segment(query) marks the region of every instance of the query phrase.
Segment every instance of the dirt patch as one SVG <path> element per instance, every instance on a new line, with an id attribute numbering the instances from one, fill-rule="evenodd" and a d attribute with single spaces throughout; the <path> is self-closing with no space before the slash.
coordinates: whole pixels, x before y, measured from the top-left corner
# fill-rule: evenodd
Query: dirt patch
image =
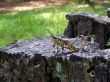
<path id="1" fill-rule="evenodd" d="M 0 2 L 0 13 L 14 12 L 19 11 L 31 10 L 37 8 L 47 7 L 53 5 L 60 5 L 68 2 L 68 0 L 58 0 L 54 1 L 49 1 L 51 2 L 45 1 L 27 1 L 29 2 L 24 1 L 19 3 L 13 3 L 9 4 L 11 3 L 5 4 L 7 3 Z"/>

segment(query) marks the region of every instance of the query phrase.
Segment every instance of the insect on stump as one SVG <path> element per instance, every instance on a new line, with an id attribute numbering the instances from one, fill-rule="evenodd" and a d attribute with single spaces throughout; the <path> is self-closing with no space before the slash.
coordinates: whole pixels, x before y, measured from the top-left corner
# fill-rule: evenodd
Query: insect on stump
<path id="1" fill-rule="evenodd" d="M 68 39 L 63 39 L 53 36 L 52 35 L 52 39 L 54 43 L 53 47 L 55 52 L 55 46 L 57 49 L 56 53 L 57 55 L 59 51 L 59 47 L 61 47 L 61 52 L 65 51 L 64 50 L 64 48 L 69 49 L 71 51 L 69 52 L 74 52 L 79 51 L 79 48 L 77 48 L 73 45 L 75 41 L 73 42 L 68 41 Z"/>
<path id="2" fill-rule="evenodd" d="M 74 52 L 79 51 L 79 48 L 78 48 L 73 45 L 76 40 L 72 42 L 67 39 L 68 38 L 64 39 L 54 36 L 48 29 L 48 31 L 52 38 L 54 45 L 53 44 L 54 52 L 56 52 L 56 54 L 58 54 L 58 52 L 62 51 L 60 52 L 64 52 L 64 48 L 69 49 L 71 51 L 69 52 Z M 55 50 L 56 47 L 56 51 Z"/>

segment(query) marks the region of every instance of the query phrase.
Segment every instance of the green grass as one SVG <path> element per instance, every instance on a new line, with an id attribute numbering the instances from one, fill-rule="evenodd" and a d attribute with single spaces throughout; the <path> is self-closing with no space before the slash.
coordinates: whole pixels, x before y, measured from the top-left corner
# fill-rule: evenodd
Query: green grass
<path id="1" fill-rule="evenodd" d="M 58 34 L 63 34 L 64 30 L 67 25 L 67 21 L 68 22 L 65 17 L 66 14 L 72 12 L 85 12 L 97 14 L 102 15 L 106 15 L 106 12 L 104 7 L 102 6 L 98 6 L 100 5 L 84 7 L 79 8 L 77 4 L 72 3 L 68 3 L 63 5 L 57 6 L 55 6 L 47 8 L 42 8 L 29 11 L 25 11 L 19 12 L 10 13 L 2 15 L 0 15 L 0 45 L 1 47 L 11 42 L 15 39 L 22 40 L 32 39 L 41 37 L 49 35 L 49 34 L 46 30 L 47 28 L 51 30 L 53 34 L 60 35 Z"/>

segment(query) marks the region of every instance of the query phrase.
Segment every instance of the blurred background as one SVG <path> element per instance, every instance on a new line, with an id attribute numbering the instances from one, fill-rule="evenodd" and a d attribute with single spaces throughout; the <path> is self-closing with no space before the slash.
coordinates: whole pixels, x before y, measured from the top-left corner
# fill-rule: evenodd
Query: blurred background
<path id="1" fill-rule="evenodd" d="M 46 29 L 50 29 L 51 32 L 55 35 L 59 35 L 63 34 L 65 27 L 66 29 L 67 23 L 68 21 L 66 20 L 65 15 L 72 12 L 74 13 L 77 12 L 84 12 L 93 14 L 97 14 L 102 16 L 103 15 L 107 15 L 106 12 L 107 8 L 109 8 L 110 6 L 110 1 L 108 0 L 0 0 L 0 47 L 2 47 L 16 40 L 20 40 L 24 41 L 26 40 L 40 38 L 45 36 L 49 36 L 50 35 L 46 30 Z M 108 44 L 110 44 L 110 41 L 108 41 Z"/>

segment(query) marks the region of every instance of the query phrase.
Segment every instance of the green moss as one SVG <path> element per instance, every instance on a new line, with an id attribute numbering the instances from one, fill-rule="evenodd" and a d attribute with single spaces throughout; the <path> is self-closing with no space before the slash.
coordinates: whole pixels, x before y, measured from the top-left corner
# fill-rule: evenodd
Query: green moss
<path id="1" fill-rule="evenodd" d="M 60 62 L 57 62 L 55 68 L 56 66 L 56 76 L 60 78 L 62 77 L 62 66 Z"/>
<path id="2" fill-rule="evenodd" d="M 110 37 L 107 43 L 107 46 L 110 46 Z"/>

